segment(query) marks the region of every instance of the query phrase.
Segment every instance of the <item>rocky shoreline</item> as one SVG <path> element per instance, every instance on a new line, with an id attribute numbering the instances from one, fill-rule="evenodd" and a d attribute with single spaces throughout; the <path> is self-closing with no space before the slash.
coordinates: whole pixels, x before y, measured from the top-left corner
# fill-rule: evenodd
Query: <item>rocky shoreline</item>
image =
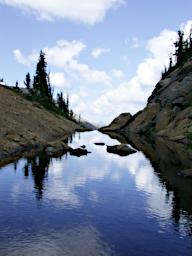
<path id="1" fill-rule="evenodd" d="M 82 132 L 86 130 L 75 123 L 65 118 L 50 112 L 38 103 L 29 101 L 24 98 L 12 90 L 2 86 L 0 86 L 0 160 L 0 166 L 7 164 L 27 155 L 37 155 L 40 151 L 45 150 L 50 147 L 56 152 L 62 152 L 67 146 L 67 139 L 76 132 Z"/>

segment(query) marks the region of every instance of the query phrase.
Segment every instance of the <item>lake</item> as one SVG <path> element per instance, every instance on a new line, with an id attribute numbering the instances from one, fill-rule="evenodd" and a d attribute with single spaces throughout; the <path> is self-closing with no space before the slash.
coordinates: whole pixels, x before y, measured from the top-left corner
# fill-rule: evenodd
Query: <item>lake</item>
<path id="1" fill-rule="evenodd" d="M 83 256 L 106 256 L 110 255 L 133 256 L 163 255 L 170 256 L 192 256 L 192 179 L 180 177 L 178 171 L 192 167 L 191 150 L 183 146 L 163 143 L 163 141 L 151 142 L 134 138 L 131 145 L 137 149 L 137 153 L 124 157 L 113 154 L 107 153 L 106 146 L 96 146 L 94 142 L 103 142 L 107 145 L 115 145 L 119 143 L 114 134 L 110 137 L 95 131 L 87 133 L 76 134 L 72 142 L 73 147 L 85 146 L 91 153 L 86 156 L 76 157 L 67 154 L 57 159 L 51 159 L 43 153 L 38 156 L 20 160 L 16 163 L 0 168 L 0 255 L 5 256 Z M 124 142 L 125 138 L 117 138 Z"/>

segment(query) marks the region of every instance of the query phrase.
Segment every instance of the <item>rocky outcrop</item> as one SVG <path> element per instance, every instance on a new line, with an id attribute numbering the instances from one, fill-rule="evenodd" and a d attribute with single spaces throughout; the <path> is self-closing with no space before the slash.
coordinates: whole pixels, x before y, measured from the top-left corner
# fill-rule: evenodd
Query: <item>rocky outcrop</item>
<path id="1" fill-rule="evenodd" d="M 104 132 L 113 131 L 117 131 L 123 133 L 127 135 L 132 133 L 143 134 L 153 136 L 163 137 L 173 141 L 188 143 L 192 142 L 188 138 L 191 133 L 192 135 L 192 57 L 181 67 L 177 68 L 164 79 L 161 80 L 156 86 L 150 97 L 149 97 L 147 106 L 143 110 L 139 112 L 135 115 L 130 118 L 127 123 L 123 122 L 119 117 L 115 119 L 116 121 L 114 126 L 112 130 L 104 128 L 99 130 Z M 109 127 L 111 127 L 114 121 L 113 122 Z"/>
<path id="2" fill-rule="evenodd" d="M 99 131 L 104 132 L 112 132 L 120 129 L 126 126 L 130 119 L 131 119 L 132 115 L 129 113 L 123 113 L 121 114 L 116 118 L 107 126 L 100 128 Z"/>

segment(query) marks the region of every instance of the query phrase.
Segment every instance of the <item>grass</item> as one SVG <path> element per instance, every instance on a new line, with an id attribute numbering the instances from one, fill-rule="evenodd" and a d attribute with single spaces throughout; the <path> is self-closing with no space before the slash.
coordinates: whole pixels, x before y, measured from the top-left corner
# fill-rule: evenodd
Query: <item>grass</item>
<path id="1" fill-rule="evenodd" d="M 19 95 L 32 102 L 34 102 L 38 103 L 44 107 L 47 110 L 52 113 L 63 117 L 76 123 L 77 123 L 77 121 L 73 119 L 71 119 L 69 115 L 65 112 L 58 108 L 54 102 L 50 102 L 47 98 L 41 96 L 40 98 L 38 95 L 32 94 L 24 94 L 20 89 L 14 88 L 8 88 L 10 89 L 17 93 Z"/>

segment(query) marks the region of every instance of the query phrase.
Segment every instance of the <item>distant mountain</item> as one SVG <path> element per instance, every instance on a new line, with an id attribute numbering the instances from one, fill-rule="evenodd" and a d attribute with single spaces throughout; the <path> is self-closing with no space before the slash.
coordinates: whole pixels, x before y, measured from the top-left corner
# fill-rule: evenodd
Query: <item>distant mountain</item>
<path id="1" fill-rule="evenodd" d="M 87 129 L 93 130 L 97 130 L 98 128 L 98 126 L 91 123 L 85 120 L 81 121 L 81 124 Z"/>

